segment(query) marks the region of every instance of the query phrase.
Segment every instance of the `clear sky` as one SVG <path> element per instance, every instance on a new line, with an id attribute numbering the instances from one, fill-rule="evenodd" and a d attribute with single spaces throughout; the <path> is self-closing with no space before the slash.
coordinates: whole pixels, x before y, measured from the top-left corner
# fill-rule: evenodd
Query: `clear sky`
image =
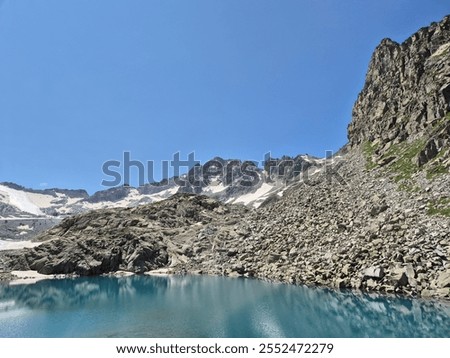
<path id="1" fill-rule="evenodd" d="M 121 161 L 124 151 L 130 151 L 132 160 L 170 160 L 177 151 L 183 159 L 193 150 L 197 160 L 205 161 L 215 156 L 259 160 L 269 151 L 275 156 L 307 153 L 322 157 L 327 149 L 336 150 L 346 143 L 346 128 L 351 119 L 351 108 L 362 86 L 371 54 L 382 38 L 388 37 L 400 42 L 422 27 L 441 19 L 450 12 L 450 2 L 441 0 L 291 0 L 44 0 L 0 0 L 0 181 L 12 181 L 28 187 L 86 188 L 90 192 L 102 189 L 101 181 L 108 178 L 101 170 L 103 162 L 113 159 Z"/>

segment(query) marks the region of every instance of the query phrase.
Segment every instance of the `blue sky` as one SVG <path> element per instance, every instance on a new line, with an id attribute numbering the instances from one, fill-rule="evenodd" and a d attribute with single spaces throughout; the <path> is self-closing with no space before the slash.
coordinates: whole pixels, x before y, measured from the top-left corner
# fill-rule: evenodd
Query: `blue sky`
<path id="1" fill-rule="evenodd" d="M 440 0 L 382 0 L 376 1 L 290 0 L 120 0 L 0 0 L 0 181 L 11 181 L 33 188 L 46 187 L 85 188 L 90 192 L 102 189 L 100 182 L 107 178 L 100 168 L 106 160 L 121 160 L 124 151 L 130 151 L 133 160 L 170 160 L 176 151 L 184 158 L 194 150 L 197 160 L 205 161 L 215 156 L 259 160 L 269 151 L 275 156 L 305 153 L 321 156 L 329 149 L 336 150 L 346 143 L 346 128 L 351 119 L 351 108 L 362 86 L 371 54 L 382 38 L 389 37 L 400 42 L 419 29 L 450 14 L 450 3 Z"/>

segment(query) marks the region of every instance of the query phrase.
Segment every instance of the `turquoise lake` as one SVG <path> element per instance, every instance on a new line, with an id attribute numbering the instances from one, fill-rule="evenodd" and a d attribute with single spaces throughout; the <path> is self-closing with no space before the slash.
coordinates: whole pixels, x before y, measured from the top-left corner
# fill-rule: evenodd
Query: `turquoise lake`
<path id="1" fill-rule="evenodd" d="M 270 283 L 257 280 L 199 276 L 132 276 L 124 278 L 98 277 L 42 281 L 29 285 L 0 285 L 0 337 L 450 337 L 450 307 L 447 303 L 349 292 L 336 292 L 331 290 Z"/>

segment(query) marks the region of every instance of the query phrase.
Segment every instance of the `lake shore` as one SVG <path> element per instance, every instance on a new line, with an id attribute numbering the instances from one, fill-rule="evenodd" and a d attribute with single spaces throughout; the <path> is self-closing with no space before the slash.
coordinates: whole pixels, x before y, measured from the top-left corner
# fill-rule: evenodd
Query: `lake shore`
<path id="1" fill-rule="evenodd" d="M 118 271 L 90 277 L 118 277 L 116 278 L 135 276 L 148 276 L 153 277 L 176 276 L 207 276 L 214 277 L 245 278 L 276 284 L 282 284 L 296 286 L 302 286 L 310 288 L 316 288 L 327 289 L 338 292 L 352 292 L 355 294 L 371 294 L 383 297 L 393 297 L 414 299 L 439 302 L 446 305 L 450 305 L 450 299 L 446 297 L 416 296 L 403 292 L 385 292 L 336 287 L 332 285 L 324 285 L 300 283 L 295 283 L 263 277 L 256 277 L 245 275 L 240 275 L 235 273 L 230 275 L 221 275 L 208 273 L 204 273 L 200 270 L 190 271 L 180 271 L 170 267 L 148 271 L 142 274 L 136 274 L 132 272 L 124 271 Z M 73 279 L 87 277 L 73 274 L 55 274 L 45 275 L 32 270 L 20 271 L 0 272 L 0 284 L 13 285 L 23 285 L 34 284 L 42 280 L 48 280 Z"/>

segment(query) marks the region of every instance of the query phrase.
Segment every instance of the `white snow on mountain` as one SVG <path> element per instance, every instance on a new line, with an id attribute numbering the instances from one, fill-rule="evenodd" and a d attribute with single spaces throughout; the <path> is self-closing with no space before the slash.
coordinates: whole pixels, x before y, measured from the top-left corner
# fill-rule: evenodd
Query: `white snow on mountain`
<path id="1" fill-rule="evenodd" d="M 255 192 L 246 194 L 227 200 L 226 203 L 241 204 L 252 206 L 256 208 L 260 206 L 263 201 L 265 200 L 279 188 L 273 184 L 263 183 Z"/>
<path id="2" fill-rule="evenodd" d="M 0 251 L 9 250 L 15 250 L 25 248 L 30 248 L 35 247 L 40 245 L 41 243 L 37 242 L 33 242 L 30 240 L 26 240 L 20 241 L 14 240 L 8 239 L 10 240 L 4 240 L 0 239 Z"/>
<path id="3" fill-rule="evenodd" d="M 0 184 L 0 192 L 6 200 L 5 204 L 9 204 L 9 205 L 13 206 L 19 210 L 27 213 L 39 216 L 45 215 L 40 209 L 40 207 L 32 199 L 40 199 L 29 195 L 30 193 L 23 191 L 16 190 Z"/>
<path id="4" fill-rule="evenodd" d="M 147 195 L 142 195 L 143 198 L 147 198 L 152 201 L 150 202 L 158 201 L 166 199 L 175 194 L 176 194 L 179 188 L 176 186 L 172 187 L 174 188 L 167 189 L 159 192 L 155 194 Z"/>
<path id="5" fill-rule="evenodd" d="M 207 195 L 212 194 L 217 194 L 223 192 L 225 189 L 226 191 L 226 186 L 225 186 L 221 183 L 213 183 L 207 187 L 206 186 L 203 190 L 203 194 Z"/>

